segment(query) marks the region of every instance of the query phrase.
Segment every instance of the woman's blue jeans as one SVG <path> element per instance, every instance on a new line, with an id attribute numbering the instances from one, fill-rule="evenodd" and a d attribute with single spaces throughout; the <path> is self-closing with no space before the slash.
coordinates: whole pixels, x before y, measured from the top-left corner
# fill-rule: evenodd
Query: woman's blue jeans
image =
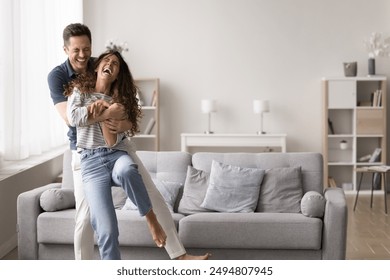
<path id="1" fill-rule="evenodd" d="M 137 205 L 140 215 L 143 216 L 152 208 L 151 203 L 141 176 L 138 171 L 138 167 L 131 158 L 125 151 L 115 150 L 107 148 L 100 148 L 96 149 L 89 149 L 81 151 L 81 171 L 84 187 L 85 194 L 90 208 L 91 222 L 93 228 L 97 235 L 100 254 L 102 259 L 120 259 L 119 244 L 118 238 L 119 234 L 117 219 L 113 203 L 111 189 L 112 186 L 121 186 L 135 205 Z"/>

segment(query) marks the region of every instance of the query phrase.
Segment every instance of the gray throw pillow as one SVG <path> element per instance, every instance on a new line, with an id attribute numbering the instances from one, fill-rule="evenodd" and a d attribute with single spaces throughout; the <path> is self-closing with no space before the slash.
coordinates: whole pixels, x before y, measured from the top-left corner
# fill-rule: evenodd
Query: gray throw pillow
<path id="1" fill-rule="evenodd" d="M 285 168 L 275 168 L 267 170 L 261 187 L 259 200 L 256 211 L 259 212 L 282 213 L 300 213 L 300 203 L 303 195 L 301 175 L 301 167 L 287 167 Z"/>
<path id="2" fill-rule="evenodd" d="M 206 195 L 201 207 L 221 212 L 241 212 L 245 213 L 254 212 L 257 202 L 259 196 L 260 186 L 264 176 L 265 170 L 254 168 L 247 168 L 224 164 L 213 160 L 211 168 L 209 186 L 207 190 Z"/>
<path id="3" fill-rule="evenodd" d="M 180 213 L 186 215 L 202 212 L 208 212 L 211 211 L 200 206 L 203 201 L 208 187 L 210 174 L 206 172 L 195 168 L 191 166 L 188 166 L 187 171 L 182 197 L 179 204 L 178 211 Z"/>
<path id="4" fill-rule="evenodd" d="M 153 179 L 153 181 L 156 186 L 156 187 L 163 197 L 166 204 L 170 211 L 173 212 L 173 208 L 175 204 L 178 194 L 182 186 L 182 184 L 178 182 L 176 182 L 162 181 L 157 179 Z M 122 210 L 136 210 L 138 209 L 136 205 L 128 198 L 127 197 L 125 205 L 123 206 Z"/>
<path id="5" fill-rule="evenodd" d="M 67 209 L 73 208 L 75 207 L 75 203 L 74 190 L 72 189 L 66 189 L 52 188 L 54 189 L 49 189 L 43 192 L 40 197 L 40 202 L 41 208 L 47 212 L 52 212 Z"/>
<path id="6" fill-rule="evenodd" d="M 326 201 L 322 194 L 319 193 L 315 191 L 307 191 L 302 198 L 301 203 L 301 210 L 302 214 L 309 217 L 313 217 L 322 218 L 324 215 Z"/>

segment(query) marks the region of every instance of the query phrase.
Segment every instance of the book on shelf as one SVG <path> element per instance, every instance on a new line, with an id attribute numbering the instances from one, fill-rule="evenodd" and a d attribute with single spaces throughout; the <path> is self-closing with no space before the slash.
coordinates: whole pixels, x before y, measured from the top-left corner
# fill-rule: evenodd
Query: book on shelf
<path id="1" fill-rule="evenodd" d="M 328 118 L 328 124 L 329 134 L 335 134 L 335 133 L 332 121 Z"/>
<path id="2" fill-rule="evenodd" d="M 144 131 L 144 134 L 150 134 L 156 122 L 156 121 L 153 117 L 151 118 L 150 119 Z"/>
<path id="3" fill-rule="evenodd" d="M 331 187 L 337 187 L 337 185 L 335 179 L 332 177 L 328 177 L 328 186 Z"/>
<path id="4" fill-rule="evenodd" d="M 155 91 L 153 91 L 153 93 L 151 101 L 150 106 L 154 106 L 153 107 L 157 106 L 157 92 Z"/>
<path id="5" fill-rule="evenodd" d="M 369 155 L 365 155 L 358 158 L 358 162 L 368 162 L 372 156 L 371 154 L 367 154 Z"/>
<path id="6" fill-rule="evenodd" d="M 371 156 L 371 158 L 369 160 L 370 163 L 377 162 L 379 161 L 381 152 L 381 148 L 376 148 Z"/>
<path id="7" fill-rule="evenodd" d="M 371 106 L 375 107 L 379 107 L 382 106 L 382 91 L 378 89 L 379 90 L 374 91 L 371 95 Z"/>

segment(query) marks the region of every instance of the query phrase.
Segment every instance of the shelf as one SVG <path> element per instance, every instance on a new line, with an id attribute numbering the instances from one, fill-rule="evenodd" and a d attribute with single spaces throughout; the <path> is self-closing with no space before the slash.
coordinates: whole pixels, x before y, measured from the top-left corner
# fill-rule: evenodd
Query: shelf
<path id="1" fill-rule="evenodd" d="M 154 134 L 138 134 L 133 137 L 138 138 L 155 138 L 158 136 Z"/>
<path id="2" fill-rule="evenodd" d="M 369 76 L 351 77 L 337 77 L 339 76 L 331 77 L 324 77 L 323 76 L 322 81 L 356 81 L 354 82 L 361 81 L 386 81 L 387 79 L 387 77 L 382 75 L 377 75 L 373 76 Z"/>
<path id="3" fill-rule="evenodd" d="M 332 166 L 352 166 L 355 164 L 352 162 L 330 162 L 329 160 L 328 164 Z"/>
<path id="4" fill-rule="evenodd" d="M 355 135 L 351 134 L 332 134 L 327 136 L 330 138 L 351 138 Z"/>
<path id="5" fill-rule="evenodd" d="M 333 177 L 332 184 L 336 183 L 337 186 L 348 186 L 352 191 L 356 191 L 357 187 L 357 178 L 356 167 L 370 166 L 377 165 L 386 164 L 386 157 L 387 153 L 386 148 L 386 117 L 387 79 L 383 76 L 376 76 L 374 77 L 348 77 L 322 78 L 322 84 L 323 104 L 324 108 L 323 113 L 323 141 L 324 171 L 324 185 L 328 186 L 328 177 Z M 372 155 L 377 148 L 381 148 L 381 153 L 376 162 L 358 161 L 361 158 L 370 159 Z M 341 147 L 339 143 L 344 139 L 347 143 L 347 147 Z M 369 180 L 363 182 L 365 189 L 370 184 Z"/>
<path id="6" fill-rule="evenodd" d="M 155 106 L 142 106 L 141 109 L 144 110 L 155 110 L 158 108 Z"/>
<path id="7" fill-rule="evenodd" d="M 379 162 L 371 162 L 373 163 L 367 162 L 357 162 L 356 165 L 359 166 L 373 166 L 380 165 L 384 165 L 383 163 Z"/>
<path id="8" fill-rule="evenodd" d="M 159 149 L 159 138 L 160 134 L 159 129 L 160 124 L 159 111 L 159 100 L 160 96 L 159 89 L 159 78 L 151 78 L 149 79 L 136 79 L 135 82 L 138 89 L 138 94 L 140 101 L 142 113 L 142 118 L 139 125 L 140 133 L 133 137 L 137 150 L 158 151 Z"/>
<path id="9" fill-rule="evenodd" d="M 361 109 L 365 110 L 367 109 L 374 110 L 379 110 L 383 109 L 383 106 L 377 106 L 379 107 L 371 106 L 357 106 L 355 107 L 359 110 Z"/>

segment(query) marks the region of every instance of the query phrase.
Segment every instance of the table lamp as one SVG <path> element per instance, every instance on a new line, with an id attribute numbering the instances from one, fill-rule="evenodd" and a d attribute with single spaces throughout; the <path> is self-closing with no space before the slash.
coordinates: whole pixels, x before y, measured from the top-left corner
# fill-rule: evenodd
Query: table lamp
<path id="1" fill-rule="evenodd" d="M 254 100 L 253 103 L 253 110 L 255 114 L 260 114 L 260 130 L 256 133 L 259 134 L 264 134 L 267 132 L 264 132 L 263 127 L 263 113 L 269 112 L 270 111 L 269 102 L 268 100 Z"/>
<path id="2" fill-rule="evenodd" d="M 217 112 L 217 107 L 216 100 L 204 99 L 202 100 L 201 101 L 201 107 L 202 113 L 207 114 L 208 114 L 208 129 L 203 133 L 207 134 L 211 134 L 213 133 L 210 128 L 211 117 L 211 113 L 216 112 Z"/>

